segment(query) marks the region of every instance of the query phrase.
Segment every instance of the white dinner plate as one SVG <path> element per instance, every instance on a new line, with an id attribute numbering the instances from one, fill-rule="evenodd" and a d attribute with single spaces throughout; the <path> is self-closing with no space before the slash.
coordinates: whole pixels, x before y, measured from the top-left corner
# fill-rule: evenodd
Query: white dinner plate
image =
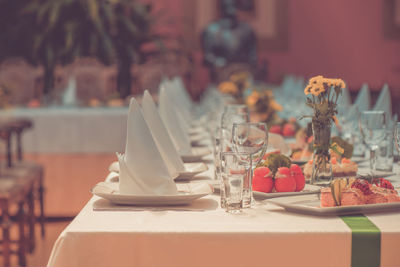
<path id="1" fill-rule="evenodd" d="M 320 207 L 320 203 L 319 194 L 310 194 L 308 195 L 304 195 L 285 197 L 267 200 L 267 202 L 280 206 L 286 209 L 287 211 L 305 214 L 321 216 L 344 215 L 349 214 L 368 213 L 372 213 L 389 211 L 400 210 L 400 202 L 392 203 L 375 204 L 371 204 L 352 206 L 328 207 Z"/>
<path id="2" fill-rule="evenodd" d="M 194 178 L 194 176 L 198 174 L 208 170 L 208 166 L 205 163 L 201 162 L 196 162 L 194 163 L 184 163 L 185 171 L 179 173 L 179 175 L 176 179 L 175 177 L 175 181 L 180 180 L 188 180 Z"/>
<path id="3" fill-rule="evenodd" d="M 181 157 L 184 162 L 188 162 L 201 161 L 202 157 L 203 157 L 212 153 L 212 152 L 209 148 L 205 147 L 192 147 L 191 152 L 190 154 L 185 154 L 181 155 Z"/>
<path id="4" fill-rule="evenodd" d="M 189 180 L 194 178 L 194 176 L 200 173 L 208 170 L 208 166 L 205 163 L 201 162 L 196 162 L 192 163 L 184 163 L 184 166 L 185 170 L 181 172 L 179 172 L 179 175 L 173 180 Z M 111 163 L 109 167 L 109 171 L 112 172 L 119 173 L 120 170 L 118 161 L 114 161 L 116 162 Z M 119 179 L 114 178 L 113 181 L 114 181 Z"/>
<path id="5" fill-rule="evenodd" d="M 382 178 L 389 177 L 397 174 L 394 174 L 396 173 L 385 171 L 379 171 L 377 170 L 373 172 L 373 178 Z M 370 171 L 368 170 L 359 170 L 357 174 L 361 176 L 365 176 L 367 177 L 371 175 Z"/>
<path id="6" fill-rule="evenodd" d="M 256 199 L 262 200 L 263 199 L 267 199 L 279 197 L 290 196 L 302 195 L 309 194 L 314 194 L 320 192 L 321 187 L 314 185 L 306 184 L 303 190 L 299 192 L 280 192 L 266 193 L 257 191 L 253 191 L 253 197 Z"/>
<path id="7" fill-rule="evenodd" d="M 368 160 L 367 158 L 359 156 L 354 156 L 351 158 L 351 162 L 352 161 L 356 163 L 361 163 Z"/>
<path id="8" fill-rule="evenodd" d="M 198 145 L 203 141 L 208 139 L 209 138 L 208 135 L 207 135 L 203 133 L 199 134 L 197 134 L 190 136 L 190 140 L 192 145 L 196 146 L 200 146 Z"/>
<path id="9" fill-rule="evenodd" d="M 146 206 L 160 206 L 181 205 L 185 205 L 189 204 L 196 199 L 203 197 L 212 193 L 213 191 L 212 187 L 206 183 L 177 184 L 178 190 L 178 195 L 130 195 L 120 194 L 117 183 L 104 182 L 100 182 L 91 189 L 92 194 L 100 197 L 106 199 L 115 204 L 125 205 Z"/>
<path id="10" fill-rule="evenodd" d="M 321 187 L 314 185 L 306 184 L 304 189 L 302 191 L 298 192 L 280 192 L 266 193 L 257 191 L 253 191 L 253 197 L 257 200 L 262 200 L 280 197 L 291 196 L 303 195 L 308 194 L 315 194 L 319 192 L 320 192 Z M 212 181 L 214 182 L 209 182 L 214 188 L 217 193 L 220 189 L 220 185 L 219 181 Z"/>
<path id="11" fill-rule="evenodd" d="M 310 159 L 306 160 L 308 159 L 291 159 L 292 164 L 302 165 L 306 164 L 309 160 Z"/>

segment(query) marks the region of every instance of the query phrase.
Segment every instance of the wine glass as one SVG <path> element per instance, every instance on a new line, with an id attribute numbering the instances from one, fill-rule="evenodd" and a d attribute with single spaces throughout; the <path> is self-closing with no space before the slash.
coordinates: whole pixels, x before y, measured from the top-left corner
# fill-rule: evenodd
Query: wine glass
<path id="1" fill-rule="evenodd" d="M 394 138 L 395 140 L 394 139 L 396 149 L 398 153 L 399 156 L 400 154 L 400 122 L 397 122 L 394 127 L 395 127 L 395 134 Z M 400 164 L 400 161 L 399 162 Z"/>
<path id="2" fill-rule="evenodd" d="M 232 133 L 232 140 L 234 151 L 238 153 L 247 153 L 251 155 L 250 160 L 248 163 L 250 171 L 248 176 L 245 180 L 244 184 L 243 207 L 251 207 L 252 200 L 252 185 L 253 169 L 259 164 L 263 157 L 266 151 L 268 143 L 268 131 L 266 123 L 261 122 L 257 123 L 245 123 L 233 124 Z"/>
<path id="3" fill-rule="evenodd" d="M 249 122 L 249 113 L 247 107 L 244 105 L 229 105 L 225 107 L 225 108 L 221 118 L 221 122 L 222 140 L 223 144 L 222 145 L 222 152 L 232 151 L 232 128 L 234 123 L 240 123 Z"/>
<path id="4" fill-rule="evenodd" d="M 360 122 L 360 128 L 363 139 L 365 144 L 369 147 L 370 151 L 370 171 L 373 177 L 373 172 L 376 171 L 376 160 L 377 156 L 376 153 L 379 148 L 379 144 L 384 140 L 386 133 L 386 119 L 384 111 L 365 111 L 361 113 Z"/>

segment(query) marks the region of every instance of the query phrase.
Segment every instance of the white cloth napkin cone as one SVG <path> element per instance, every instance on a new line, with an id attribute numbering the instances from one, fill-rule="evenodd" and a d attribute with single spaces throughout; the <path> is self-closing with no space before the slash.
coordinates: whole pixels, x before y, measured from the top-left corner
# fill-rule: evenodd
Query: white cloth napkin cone
<path id="1" fill-rule="evenodd" d="M 366 111 L 370 109 L 370 92 L 367 84 L 363 84 L 360 90 L 354 103 L 360 113 L 361 112 Z"/>
<path id="2" fill-rule="evenodd" d="M 163 86 L 168 94 L 170 101 L 174 103 L 177 110 L 181 117 L 184 118 L 185 124 L 190 125 L 191 121 L 192 123 L 191 110 L 192 105 L 189 101 L 185 96 L 185 92 L 186 90 L 183 85 L 183 82 L 178 80 L 177 78 L 172 79 L 174 80 L 164 82 Z"/>
<path id="3" fill-rule="evenodd" d="M 173 142 L 159 114 L 155 104 L 152 97 L 148 91 L 146 90 L 143 97 L 142 104 L 143 114 L 146 121 L 150 129 L 152 135 L 163 158 L 170 172 L 175 172 L 177 173 L 185 171 L 185 168 L 182 160 L 178 152 L 175 147 Z"/>
<path id="4" fill-rule="evenodd" d="M 166 127 L 168 132 L 172 138 L 173 141 L 176 148 L 180 154 L 191 154 L 191 143 L 190 138 L 188 133 L 185 129 L 185 125 L 182 125 L 182 121 L 178 117 L 178 113 L 173 102 L 169 98 L 167 94 L 165 86 L 160 86 L 159 101 L 159 112 L 163 122 Z"/>
<path id="5" fill-rule="evenodd" d="M 159 151 L 137 101 L 133 97 L 130 103 L 127 126 L 127 136 L 125 154 L 117 154 L 120 168 L 119 189 L 121 194 L 138 195 L 177 195 L 177 187 L 173 180 L 175 177 L 171 176 L 164 160 Z"/>
<path id="6" fill-rule="evenodd" d="M 378 110 L 380 110 L 385 111 L 387 118 L 390 119 L 392 118 L 392 111 L 391 100 L 391 96 L 389 88 L 387 84 L 384 84 L 377 100 L 373 109 L 377 111 Z"/>

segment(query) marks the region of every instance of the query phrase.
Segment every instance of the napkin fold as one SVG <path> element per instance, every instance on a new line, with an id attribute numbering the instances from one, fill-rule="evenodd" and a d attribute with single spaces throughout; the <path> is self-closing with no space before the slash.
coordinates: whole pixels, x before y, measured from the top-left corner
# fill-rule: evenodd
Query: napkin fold
<path id="1" fill-rule="evenodd" d="M 191 154 L 191 145 L 190 138 L 188 133 L 185 129 L 185 124 L 184 126 L 181 119 L 179 119 L 177 110 L 174 103 L 171 101 L 164 86 L 160 86 L 159 101 L 159 111 L 161 118 L 165 125 L 173 141 L 176 148 L 180 154 Z"/>
<path id="2" fill-rule="evenodd" d="M 377 100 L 373 109 L 374 110 L 380 110 L 385 111 L 388 120 L 392 118 L 392 113 L 391 96 L 388 84 L 384 84 Z"/>
<path id="3" fill-rule="evenodd" d="M 129 106 L 127 128 L 127 136 L 125 154 L 117 154 L 120 168 L 119 189 L 121 194 L 142 195 L 177 195 L 177 187 L 173 180 L 174 178 L 169 171 L 167 166 L 155 142 L 148 126 L 144 118 L 141 110 L 135 98 L 132 98 Z"/>
<path id="4" fill-rule="evenodd" d="M 146 121 L 150 129 L 152 135 L 163 158 L 169 170 L 176 173 L 183 172 L 185 169 L 183 162 L 178 152 L 175 147 L 173 142 L 159 114 L 155 104 L 152 97 L 147 90 L 144 93 L 142 103 L 143 114 Z"/>
<path id="5" fill-rule="evenodd" d="M 367 84 L 363 84 L 360 90 L 354 103 L 360 113 L 361 112 L 366 111 L 370 109 L 370 93 L 369 88 Z"/>

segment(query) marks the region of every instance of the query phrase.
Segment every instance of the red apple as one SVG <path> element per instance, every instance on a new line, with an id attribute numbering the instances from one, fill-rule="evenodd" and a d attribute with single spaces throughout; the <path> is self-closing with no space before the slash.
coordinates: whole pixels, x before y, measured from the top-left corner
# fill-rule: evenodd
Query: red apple
<path id="1" fill-rule="evenodd" d="M 283 128 L 282 132 L 283 136 L 290 137 L 290 136 L 294 136 L 296 133 L 296 129 L 294 124 L 290 123 L 286 123 Z"/>
<path id="2" fill-rule="evenodd" d="M 274 183 L 272 178 L 270 175 L 270 171 L 268 167 L 259 167 L 254 170 L 254 172 L 252 184 L 252 189 L 255 191 L 270 193 L 272 190 Z"/>
<path id="3" fill-rule="evenodd" d="M 277 192 L 294 192 L 296 189 L 296 182 L 295 178 L 291 175 L 289 168 L 285 167 L 280 167 L 277 172 L 275 176 L 275 188 Z"/>
<path id="4" fill-rule="evenodd" d="M 290 168 L 291 174 L 294 178 L 296 182 L 296 190 L 294 191 L 298 192 L 304 189 L 305 185 L 305 178 L 303 173 L 301 169 L 298 165 L 294 164 L 292 164 Z"/>
<path id="5" fill-rule="evenodd" d="M 282 127 L 279 125 L 274 125 L 270 127 L 269 132 L 272 133 L 278 134 L 282 134 Z"/>

